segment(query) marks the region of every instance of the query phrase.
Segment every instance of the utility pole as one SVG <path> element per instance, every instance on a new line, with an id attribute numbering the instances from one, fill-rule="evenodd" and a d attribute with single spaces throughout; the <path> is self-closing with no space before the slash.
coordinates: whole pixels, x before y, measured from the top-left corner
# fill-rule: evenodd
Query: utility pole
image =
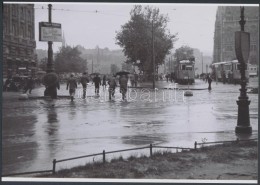
<path id="1" fill-rule="evenodd" d="M 52 46 L 53 42 L 52 41 L 48 41 L 48 59 L 46 72 L 48 73 L 44 76 L 43 81 L 46 87 L 45 91 L 44 92 L 44 96 L 49 96 L 53 99 L 56 99 L 57 97 L 57 87 L 59 90 L 59 80 L 57 75 L 54 71 L 53 60 L 53 53 Z M 49 19 L 48 23 L 52 24 L 52 6 L 50 3 L 48 6 L 48 19 Z"/>
<path id="2" fill-rule="evenodd" d="M 152 19 L 152 55 L 153 69 L 153 89 L 155 89 L 155 66 L 154 51 L 154 22 Z"/>

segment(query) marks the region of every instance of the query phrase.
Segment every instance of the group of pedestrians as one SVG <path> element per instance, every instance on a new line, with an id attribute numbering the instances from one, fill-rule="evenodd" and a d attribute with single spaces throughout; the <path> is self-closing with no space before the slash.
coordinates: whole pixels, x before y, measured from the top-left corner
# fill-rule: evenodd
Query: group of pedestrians
<path id="1" fill-rule="evenodd" d="M 110 100 L 115 97 L 115 90 L 117 86 L 116 80 L 116 76 L 115 75 L 108 79 L 107 79 L 105 75 L 104 75 L 102 79 L 96 74 L 94 78 L 92 80 L 92 84 L 94 84 L 95 88 L 95 95 L 98 96 L 99 96 L 99 91 L 101 84 L 103 87 L 103 91 L 104 89 L 105 91 L 107 83 L 109 86 L 108 90 L 109 92 L 109 100 Z M 81 98 L 85 99 L 86 97 L 87 85 L 90 81 L 86 72 L 85 71 L 77 84 L 77 81 L 73 74 L 71 74 L 69 79 L 67 81 L 67 85 L 66 89 L 69 90 L 70 98 L 72 102 L 74 99 L 75 93 L 79 83 L 80 84 L 81 84 L 83 88 L 83 97 Z M 123 100 L 126 100 L 127 84 L 128 80 L 125 74 L 119 77 L 120 92 Z"/>

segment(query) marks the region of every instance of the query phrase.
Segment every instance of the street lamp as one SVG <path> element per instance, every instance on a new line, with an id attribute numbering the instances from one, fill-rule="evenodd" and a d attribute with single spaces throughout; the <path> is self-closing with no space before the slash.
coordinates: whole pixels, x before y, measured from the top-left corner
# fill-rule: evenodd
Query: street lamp
<path id="1" fill-rule="evenodd" d="M 53 42 L 52 41 L 48 41 L 48 59 L 46 72 L 48 73 L 44 76 L 43 81 L 44 84 L 46 88 L 44 92 L 44 96 L 49 96 L 54 99 L 58 98 L 57 97 L 57 87 L 59 90 L 59 80 L 57 75 L 54 71 L 53 60 L 53 53 L 52 46 Z M 52 21 L 52 5 L 50 4 L 48 6 L 48 10 L 49 22 L 51 25 Z"/>
<path id="2" fill-rule="evenodd" d="M 237 125 L 234 132 L 238 133 L 251 134 L 252 132 L 252 128 L 250 125 L 249 110 L 249 106 L 250 102 L 248 99 L 246 85 L 246 76 L 245 78 L 246 62 L 248 61 L 250 49 L 250 35 L 248 32 L 244 32 L 244 26 L 246 22 L 244 19 L 244 7 L 240 7 L 241 19 L 239 22 L 241 29 L 241 31 L 239 31 L 235 32 L 235 49 L 237 58 L 240 64 L 241 82 L 240 96 L 239 96 L 237 101 L 238 109 L 238 114 Z"/>

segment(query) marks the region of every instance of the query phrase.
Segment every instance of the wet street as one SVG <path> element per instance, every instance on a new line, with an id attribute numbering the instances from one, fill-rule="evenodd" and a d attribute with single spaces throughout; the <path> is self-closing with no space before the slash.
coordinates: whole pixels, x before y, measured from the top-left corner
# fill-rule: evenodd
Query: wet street
<path id="1" fill-rule="evenodd" d="M 103 150 L 110 151 L 145 146 L 151 143 L 166 146 L 193 147 L 195 141 L 199 142 L 203 140 L 212 141 L 233 140 L 237 138 L 234 131 L 237 124 L 237 114 L 238 108 L 236 102 L 238 98 L 240 85 L 225 84 L 212 82 L 212 91 L 207 91 L 207 84 L 199 79 L 195 84 L 188 87 L 192 89 L 193 97 L 183 97 L 183 90 L 159 89 L 155 92 L 148 89 L 136 88 L 128 88 L 128 102 L 121 101 L 120 92 L 116 92 L 115 100 L 109 102 L 107 90 L 103 91 L 101 86 L 101 97 L 94 97 L 94 89 L 92 85 L 88 86 L 87 93 L 87 99 L 80 99 L 82 90 L 81 86 L 77 90 L 74 103 L 63 97 L 54 102 L 42 99 L 18 100 L 19 93 L 11 92 L 3 92 L 2 123 L 2 152 L 3 156 L 2 169 L 3 174 L 52 169 L 52 159 L 61 159 L 102 152 Z M 250 121 L 253 131 L 251 138 L 256 138 L 258 129 L 258 94 L 248 94 L 250 101 Z M 84 165 L 88 160 L 97 161 L 98 157 L 65 162 L 57 164 L 57 169 L 68 168 L 79 164 Z M 33 90 L 32 96 L 43 96 L 44 86 Z M 66 86 L 62 85 L 57 95 L 69 95 Z M 258 86 L 257 79 L 250 79 L 249 86 Z M 173 87 L 165 82 L 161 82 L 161 87 Z M 136 155 L 140 152 L 144 153 L 148 151 L 133 151 L 131 154 Z M 187 88 L 188 86 L 177 85 L 178 88 Z M 128 153 L 122 153 L 118 155 L 128 155 Z M 109 157 L 115 157 L 112 153 Z"/>

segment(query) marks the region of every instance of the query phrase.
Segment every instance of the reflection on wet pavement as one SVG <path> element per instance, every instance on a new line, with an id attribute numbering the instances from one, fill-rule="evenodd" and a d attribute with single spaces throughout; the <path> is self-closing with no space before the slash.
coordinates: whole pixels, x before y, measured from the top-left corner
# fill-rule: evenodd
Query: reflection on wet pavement
<path id="1" fill-rule="evenodd" d="M 142 89 L 129 89 L 129 98 L 127 102 L 122 102 L 119 92 L 117 92 L 115 101 L 110 101 L 105 97 L 106 93 L 102 91 L 100 99 L 93 96 L 94 91 L 93 86 L 88 87 L 88 99 L 82 99 L 78 96 L 73 103 L 68 99 L 59 99 L 55 102 L 39 99 L 35 100 L 20 101 L 14 98 L 8 98 L 8 96 L 15 96 L 15 94 L 4 95 L 3 106 L 3 131 L 2 135 L 3 151 L 3 174 L 19 172 L 52 169 L 52 159 L 61 159 L 95 153 L 99 153 L 103 150 L 109 151 L 137 147 L 150 144 L 157 144 L 167 146 L 172 146 L 193 147 L 194 141 L 200 142 L 205 137 L 208 141 L 225 140 L 232 140 L 237 138 L 234 132 L 237 119 L 237 106 L 236 101 L 239 95 L 239 85 L 227 85 L 212 83 L 212 91 L 204 90 L 193 91 L 193 97 L 183 97 L 183 91 L 179 90 L 157 90 L 156 94 L 152 91 L 142 91 Z M 249 94 L 250 103 L 250 121 L 253 131 L 251 138 L 257 137 L 258 123 L 258 94 Z M 59 165 L 59 168 L 64 168 L 86 163 L 86 159 L 77 161 L 73 161 Z M 207 87 L 206 83 L 200 81 L 191 87 L 196 88 Z M 59 92 L 60 95 L 68 95 L 68 91 L 65 90 L 64 84 Z M 42 95 L 43 88 L 33 90 L 35 94 Z M 76 92 L 82 92 L 81 87 Z M 178 86 L 184 88 L 187 86 Z"/>

